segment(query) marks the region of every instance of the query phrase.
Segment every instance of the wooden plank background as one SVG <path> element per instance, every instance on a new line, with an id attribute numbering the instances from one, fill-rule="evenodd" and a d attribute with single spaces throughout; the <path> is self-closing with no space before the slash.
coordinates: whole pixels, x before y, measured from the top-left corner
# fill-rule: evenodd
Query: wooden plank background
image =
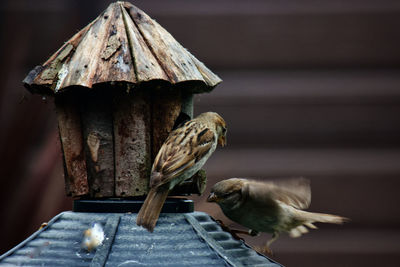
<path id="1" fill-rule="evenodd" d="M 311 210 L 337 213 L 352 218 L 352 222 L 342 227 L 323 226 L 301 238 L 293 240 L 285 236 L 274 244 L 275 259 L 288 266 L 341 266 L 397 266 L 400 259 L 400 218 L 397 207 L 400 197 L 397 191 L 400 186 L 400 145 L 399 141 L 400 81 L 400 2 L 395 0 L 367 1 L 352 0 L 259 1 L 227 1 L 139 0 L 134 3 L 164 27 L 186 48 L 225 81 L 211 93 L 194 97 L 194 115 L 210 110 L 219 112 L 228 122 L 228 147 L 217 150 L 204 167 L 208 176 L 207 192 L 213 183 L 221 179 L 237 176 L 265 179 L 292 176 L 304 176 L 311 179 L 313 195 Z M 45 221 L 64 209 L 70 208 L 71 200 L 64 197 L 62 160 L 57 141 L 55 112 L 50 100 L 44 100 L 39 96 L 32 96 L 22 88 L 21 81 L 34 66 L 44 61 L 70 37 L 87 24 L 106 8 L 110 1 L 17 1 L 5 0 L 0 6 L 1 17 L 0 44 L 1 72 L 5 77 L 0 87 L 0 142 L 1 172 L 3 177 L 0 181 L 0 229 L 4 229 L 1 240 L 1 253 L 18 243 Z M 219 209 L 204 202 L 204 197 L 193 197 L 196 201 L 196 209 L 206 211 L 219 219 L 224 219 Z M 247 240 L 252 244 L 261 244 L 270 236 L 262 235 L 257 238 Z"/>

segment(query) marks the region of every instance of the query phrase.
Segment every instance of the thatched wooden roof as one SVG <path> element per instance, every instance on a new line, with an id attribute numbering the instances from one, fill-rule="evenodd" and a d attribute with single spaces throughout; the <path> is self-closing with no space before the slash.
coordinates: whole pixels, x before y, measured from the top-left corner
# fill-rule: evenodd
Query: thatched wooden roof
<path id="1" fill-rule="evenodd" d="M 187 89 L 196 93 L 210 91 L 222 80 L 209 70 L 203 63 L 198 60 L 176 41 L 168 32 L 141 10 L 127 2 L 116 2 L 111 4 L 101 15 L 67 41 L 64 45 L 43 64 L 33 69 L 24 80 L 24 84 L 31 92 L 45 94 L 52 94 L 60 92 L 69 87 L 76 86 L 91 88 L 96 84 L 107 83 L 124 82 L 134 85 L 157 80 L 167 82 L 173 85 L 186 82 L 191 82 Z"/>

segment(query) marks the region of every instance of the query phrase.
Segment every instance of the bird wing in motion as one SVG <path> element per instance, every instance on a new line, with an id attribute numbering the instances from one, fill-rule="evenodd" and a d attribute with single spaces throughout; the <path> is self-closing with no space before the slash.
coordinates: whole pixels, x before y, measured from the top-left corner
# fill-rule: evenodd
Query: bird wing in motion
<path id="1" fill-rule="evenodd" d="M 248 194 L 252 194 L 251 198 L 253 201 L 255 200 L 261 204 L 259 205 L 265 205 L 265 203 L 269 203 L 272 207 L 273 206 L 277 205 L 276 200 L 298 209 L 304 209 L 308 208 L 311 202 L 311 191 L 310 187 L 309 180 L 302 178 L 287 179 L 289 180 L 263 182 L 259 181 L 249 181 L 248 186 Z"/>

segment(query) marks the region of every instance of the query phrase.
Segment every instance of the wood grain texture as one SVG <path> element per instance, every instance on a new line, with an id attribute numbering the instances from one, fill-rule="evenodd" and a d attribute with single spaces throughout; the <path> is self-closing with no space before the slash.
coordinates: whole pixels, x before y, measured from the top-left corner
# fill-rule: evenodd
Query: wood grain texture
<path id="1" fill-rule="evenodd" d="M 111 27 L 112 21 L 110 18 L 114 17 L 115 10 L 111 4 L 104 13 L 96 19 L 95 23 L 90 28 L 72 56 L 69 64 L 64 67 L 65 71 L 64 77 L 59 83 L 58 89 L 73 85 L 78 85 L 91 88 L 94 82 L 104 75 L 101 71 L 101 68 L 103 64 L 103 59 L 101 59 L 102 53 L 109 39 L 109 30 Z M 103 81 L 105 80 L 99 79 Z"/>
<path id="2" fill-rule="evenodd" d="M 129 42 L 134 64 L 137 78 L 138 82 L 143 82 L 153 80 L 155 79 L 168 80 L 168 78 L 159 64 L 157 60 L 152 53 L 146 42 L 143 38 L 139 31 L 127 12 L 125 8 L 122 8 L 122 12 Z"/>
<path id="3" fill-rule="evenodd" d="M 168 32 L 141 10 L 132 5 L 127 5 L 129 8 L 129 14 L 136 25 L 152 51 L 158 62 L 168 77 L 171 82 L 176 83 L 189 80 L 204 80 L 201 74 L 193 63 L 188 53 Z"/>
<path id="4" fill-rule="evenodd" d="M 159 150 L 171 131 L 174 125 L 175 121 L 178 117 L 181 111 L 181 93 L 179 90 L 175 90 L 168 88 L 162 88 L 153 91 L 152 98 L 152 163 Z"/>
<path id="5" fill-rule="evenodd" d="M 205 82 L 209 87 L 207 91 L 210 91 L 216 86 L 223 81 L 221 79 L 204 65 L 204 63 L 203 63 L 196 58 L 191 54 L 189 52 L 189 56 L 201 74 Z"/>
<path id="6" fill-rule="evenodd" d="M 46 93 L 54 91 L 57 92 L 58 81 L 62 80 L 62 76 L 64 72 L 61 72 L 62 67 L 69 62 L 71 56 L 83 37 L 93 24 L 97 20 L 94 20 L 71 38 L 58 50 L 41 66 L 37 66 L 34 70 L 32 70 L 24 80 L 24 86 L 29 89 L 32 93 L 41 92 L 47 89 Z"/>
<path id="7" fill-rule="evenodd" d="M 147 90 L 132 90 L 128 95 L 125 91 L 116 90 L 114 97 L 113 117 L 114 121 L 115 155 L 115 194 L 117 197 L 136 196 L 141 196 L 147 194 L 151 165 L 150 159 L 151 157 L 150 153 L 151 149 L 150 145 L 151 123 L 151 109 L 150 96 Z"/>
<path id="8" fill-rule="evenodd" d="M 138 85 L 142 82 L 158 81 L 162 80 L 171 84 L 177 84 L 191 81 L 192 85 L 184 88 L 188 91 L 198 93 L 212 90 L 221 80 L 177 42 L 168 32 L 146 14 L 128 2 L 116 2 L 109 5 L 107 9 L 91 23 L 75 35 L 42 65 L 37 67 L 30 72 L 24 81 L 25 86 L 33 92 L 48 94 L 57 93 L 67 88 L 76 90 L 77 86 L 92 88 L 94 85 L 104 83 L 123 82 Z"/>
<path id="9" fill-rule="evenodd" d="M 105 26 L 101 25 L 99 30 L 103 30 L 107 31 L 105 35 L 106 37 L 105 41 L 99 40 L 96 42 L 104 42 L 102 49 L 99 55 L 92 55 L 98 58 L 97 65 L 94 65 L 95 71 L 95 75 L 92 82 L 94 84 L 113 81 L 135 83 L 137 82 L 133 65 L 132 57 L 122 15 L 121 8 L 116 3 L 111 5 L 112 8 L 108 18 L 107 12 L 103 17 Z"/>
<path id="10" fill-rule="evenodd" d="M 114 196 L 114 154 L 112 114 L 111 112 L 112 98 L 109 88 L 100 88 L 94 91 L 88 92 L 84 97 L 81 105 L 84 143 L 88 169 L 88 175 L 90 196 L 95 197 L 109 197 Z"/>
<path id="11" fill-rule="evenodd" d="M 65 182 L 66 194 L 73 197 L 85 195 L 89 192 L 87 173 L 81 125 L 79 110 L 79 106 L 75 100 L 73 95 L 70 94 L 62 97 L 56 97 L 56 108 L 59 130 L 64 160 L 65 174 Z"/>

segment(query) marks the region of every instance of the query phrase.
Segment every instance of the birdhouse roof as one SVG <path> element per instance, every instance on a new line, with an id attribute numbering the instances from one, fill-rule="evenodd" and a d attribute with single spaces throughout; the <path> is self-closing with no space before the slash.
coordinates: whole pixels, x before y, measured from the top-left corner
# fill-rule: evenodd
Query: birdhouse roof
<path id="1" fill-rule="evenodd" d="M 162 213 L 153 234 L 136 225 L 136 214 L 120 213 L 69 212 L 61 213 L 55 217 L 43 228 L 35 233 L 17 246 L 0 257 L 0 265 L 13 266 L 21 265 L 40 266 L 167 266 L 241 266 L 277 267 L 282 266 L 259 254 L 240 241 L 233 239 L 229 233 L 223 231 L 219 225 L 208 215 L 202 212 L 180 213 Z M 100 224 L 104 232 L 104 242 L 90 253 L 81 247 L 84 231 L 95 223 Z"/>
<path id="2" fill-rule="evenodd" d="M 31 92 L 43 94 L 54 94 L 72 87 L 82 87 L 91 88 L 97 84 L 108 83 L 126 83 L 133 86 L 152 81 L 166 82 L 173 85 L 188 83 L 184 88 L 195 93 L 210 91 L 222 80 L 212 72 L 181 45 L 162 27 L 141 10 L 128 2 L 114 2 L 104 12 L 70 39 L 42 65 L 35 67 L 24 80 L 24 84 Z"/>

